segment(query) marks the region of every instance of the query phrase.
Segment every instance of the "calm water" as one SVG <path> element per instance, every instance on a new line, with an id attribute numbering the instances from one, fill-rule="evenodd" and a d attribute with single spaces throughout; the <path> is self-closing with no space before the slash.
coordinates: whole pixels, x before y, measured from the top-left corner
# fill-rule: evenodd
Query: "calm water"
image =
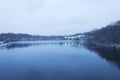
<path id="1" fill-rule="evenodd" d="M 78 42 L 68 41 L 41 41 L 37 42 L 17 42 L 1 45 L 0 46 L 0 80 L 120 80 L 120 50 L 115 48 L 106 48 L 98 46 L 88 45 L 83 45 Z"/>

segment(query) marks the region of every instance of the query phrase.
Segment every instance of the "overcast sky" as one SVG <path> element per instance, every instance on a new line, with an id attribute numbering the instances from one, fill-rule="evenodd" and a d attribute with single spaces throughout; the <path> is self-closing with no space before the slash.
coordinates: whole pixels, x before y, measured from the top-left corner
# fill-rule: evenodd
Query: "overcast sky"
<path id="1" fill-rule="evenodd" d="M 72 34 L 76 33 L 89 31 L 94 29 L 103 27 L 112 22 L 116 21 L 120 19 L 120 0 L 0 0 L 0 33 L 6 32 L 25 33 L 35 34 L 46 35 L 57 35 Z"/>

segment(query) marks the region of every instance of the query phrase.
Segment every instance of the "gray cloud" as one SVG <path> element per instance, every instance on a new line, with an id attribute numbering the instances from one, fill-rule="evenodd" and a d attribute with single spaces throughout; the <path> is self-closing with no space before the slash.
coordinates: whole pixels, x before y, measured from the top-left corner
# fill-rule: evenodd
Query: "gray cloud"
<path id="1" fill-rule="evenodd" d="M 112 22 L 120 19 L 120 13 L 119 9 L 120 5 L 119 6 L 120 1 L 118 0 L 76 0 L 1 0 L 0 3 L 0 32 L 16 32 L 36 34 L 48 35 L 57 34 L 69 34 L 87 31 L 89 31 L 95 28 L 99 28 L 104 26 Z"/>

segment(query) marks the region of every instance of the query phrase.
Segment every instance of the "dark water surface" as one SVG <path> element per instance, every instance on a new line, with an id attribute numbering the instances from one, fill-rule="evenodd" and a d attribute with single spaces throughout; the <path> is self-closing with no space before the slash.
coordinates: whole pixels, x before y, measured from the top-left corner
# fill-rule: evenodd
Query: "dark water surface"
<path id="1" fill-rule="evenodd" d="M 25 41 L 27 42 L 14 42 L 0 45 L 0 80 L 120 80 L 120 50 L 115 48 L 107 48 L 98 46 L 88 45 L 83 45 L 78 42 L 70 41 L 40 41 L 36 42 L 28 41 L 30 42 Z"/>

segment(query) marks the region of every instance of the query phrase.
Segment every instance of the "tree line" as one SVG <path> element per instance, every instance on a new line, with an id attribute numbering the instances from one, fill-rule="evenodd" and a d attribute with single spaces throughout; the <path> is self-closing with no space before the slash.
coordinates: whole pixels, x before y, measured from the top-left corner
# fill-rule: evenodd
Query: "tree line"
<path id="1" fill-rule="evenodd" d="M 0 41 L 30 41 L 43 40 L 60 40 L 65 38 L 62 36 L 44 36 L 34 35 L 26 34 L 22 34 L 8 33 L 1 33 L 0 36 Z"/>
<path id="2" fill-rule="evenodd" d="M 120 44 L 120 21 L 118 21 L 116 22 L 111 24 L 98 30 L 96 30 L 89 32 L 85 33 L 85 37 L 86 35 L 85 40 L 88 42 L 93 42 L 105 44 L 110 44 L 108 43 L 112 44 L 110 43 L 115 44 Z"/>

